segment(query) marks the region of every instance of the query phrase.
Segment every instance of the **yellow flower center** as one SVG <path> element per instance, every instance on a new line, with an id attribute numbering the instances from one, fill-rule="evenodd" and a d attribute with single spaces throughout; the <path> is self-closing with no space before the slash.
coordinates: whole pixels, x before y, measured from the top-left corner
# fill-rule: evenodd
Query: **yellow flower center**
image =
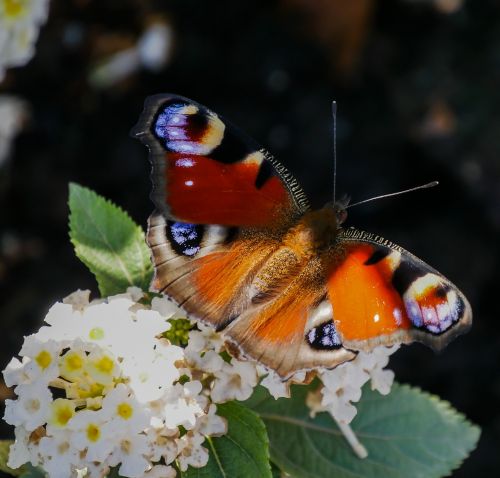
<path id="1" fill-rule="evenodd" d="M 133 408 L 127 403 L 122 403 L 117 406 L 117 413 L 122 419 L 127 420 L 131 418 L 133 414 Z"/>
<path id="2" fill-rule="evenodd" d="M 36 363 L 37 363 L 42 370 L 44 370 L 49 367 L 52 362 L 52 358 L 51 354 L 47 351 L 46 350 L 42 350 L 35 358 Z"/>
<path id="3" fill-rule="evenodd" d="M 103 357 L 95 363 L 96 367 L 101 373 L 108 374 L 112 372 L 114 367 L 114 362 L 110 357 L 104 356 Z"/>
<path id="4" fill-rule="evenodd" d="M 26 10 L 25 1 L 21 0 L 3 0 L 4 10 L 6 17 L 16 18 L 24 14 Z"/>
<path id="5" fill-rule="evenodd" d="M 97 425 L 90 423 L 92 424 L 89 424 L 86 431 L 87 437 L 90 442 L 96 442 L 100 439 L 101 433 L 100 429 Z"/>
<path id="6" fill-rule="evenodd" d="M 74 382 L 82 380 L 84 377 L 84 369 L 86 362 L 86 356 L 84 352 L 78 351 L 69 351 L 60 359 L 59 364 L 60 375 L 67 380 Z"/>
<path id="7" fill-rule="evenodd" d="M 74 403 L 70 400 L 60 398 L 55 400 L 52 404 L 52 416 L 49 422 L 53 425 L 59 427 L 65 427 L 69 420 L 74 416 L 75 412 L 75 407 Z"/>
<path id="8" fill-rule="evenodd" d="M 76 371 L 81 370 L 84 364 L 82 356 L 76 353 L 69 353 L 65 358 L 66 366 L 68 370 L 73 372 Z"/>

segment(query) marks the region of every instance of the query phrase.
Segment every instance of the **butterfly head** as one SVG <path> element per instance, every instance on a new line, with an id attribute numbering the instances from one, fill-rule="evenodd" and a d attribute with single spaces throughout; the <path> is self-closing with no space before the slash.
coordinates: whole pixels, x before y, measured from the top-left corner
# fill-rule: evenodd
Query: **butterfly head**
<path id="1" fill-rule="evenodd" d="M 329 208 L 333 209 L 335 216 L 337 227 L 344 223 L 347 218 L 347 207 L 351 197 L 345 196 L 342 198 L 334 202 L 330 202 L 325 205 L 325 208 Z"/>

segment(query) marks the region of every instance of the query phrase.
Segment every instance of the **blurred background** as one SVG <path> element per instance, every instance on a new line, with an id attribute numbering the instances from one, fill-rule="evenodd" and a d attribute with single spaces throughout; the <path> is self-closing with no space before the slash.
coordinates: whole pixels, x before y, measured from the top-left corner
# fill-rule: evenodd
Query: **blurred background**
<path id="1" fill-rule="evenodd" d="M 446 275 L 465 292 L 473 306 L 475 323 L 470 333 L 457 339 L 439 356 L 420 345 L 404 347 L 390 360 L 398 381 L 416 385 L 447 400 L 484 429 L 479 446 L 454 477 L 497 476 L 500 470 L 500 314 L 497 310 L 500 271 L 500 0 L 256 0 L 252 1 L 140 0 L 51 0 L 47 22 L 41 27 L 33 58 L 25 67 L 8 69 L 0 85 L 0 318 L 2 325 L 0 363 L 2 370 L 22 343 L 22 337 L 39 327 L 50 305 L 80 287 L 98 291 L 92 276 L 74 255 L 67 233 L 68 182 L 76 181 L 115 201 L 143 226 L 152 209 L 146 148 L 128 136 L 148 95 L 167 91 L 195 99 L 237 124 L 278 157 L 298 178 L 315 206 L 322 206 L 332 196 L 332 165 L 331 100 L 338 101 L 338 192 L 350 195 L 354 201 L 439 179 L 440 187 L 353 208 L 346 223 L 379 234 L 405 247 Z M 11 437 L 13 431 L 1 421 L 1 438 Z M 1 398 L 9 397 L 9 391 L 2 385 Z"/>

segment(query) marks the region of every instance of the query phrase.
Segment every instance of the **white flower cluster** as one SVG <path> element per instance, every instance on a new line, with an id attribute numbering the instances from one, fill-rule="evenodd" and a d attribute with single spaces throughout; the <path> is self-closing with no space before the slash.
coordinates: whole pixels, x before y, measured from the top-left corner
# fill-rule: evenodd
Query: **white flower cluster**
<path id="1" fill-rule="evenodd" d="M 0 0 L 0 81 L 2 80 L 6 68 L 25 65 L 34 55 L 34 46 L 37 39 L 41 25 L 46 21 L 48 13 L 49 0 Z"/>
<path id="2" fill-rule="evenodd" d="M 311 375 L 301 371 L 285 382 L 275 373 L 251 361 L 242 361 L 230 356 L 225 349 L 223 337 L 211 328 L 185 320 L 176 320 L 184 314 L 166 298 L 154 298 L 148 306 L 140 289 L 130 287 L 126 293 L 89 303 L 89 291 L 78 291 L 51 308 L 45 319 L 46 324 L 36 334 L 26 337 L 20 352 L 21 360 L 14 357 L 4 372 L 6 386 L 15 387 L 16 400 L 6 400 L 5 421 L 15 426 L 16 441 L 11 447 L 8 465 L 15 469 L 27 462 L 44 469 L 51 478 L 76 476 L 103 477 L 115 466 L 123 477 L 176 477 L 176 468 L 185 471 L 189 466 L 202 468 L 209 460 L 208 450 L 202 446 L 206 437 L 224 435 L 227 431 L 226 420 L 216 414 L 216 404 L 228 401 L 249 399 L 259 381 L 276 398 L 290 396 L 290 383 L 306 383 Z M 350 442 L 354 442 L 348 424 L 357 412 L 352 403 L 360 399 L 362 385 L 371 379 L 372 388 L 388 394 L 393 380 L 393 373 L 383 369 L 397 347 L 381 348 L 370 354 L 360 353 L 355 359 L 332 370 L 317 371 L 323 385 L 307 399 L 312 412 L 327 411 L 335 419 Z M 173 345 L 182 336 L 185 347 Z"/>
<path id="3" fill-rule="evenodd" d="M 383 368 L 388 365 L 389 357 L 400 347 L 396 345 L 391 347 L 378 347 L 372 353 L 359 352 L 355 359 L 339 366 L 334 369 L 322 371 L 318 374 L 323 386 L 308 395 L 308 403 L 313 417 L 317 412 L 328 411 L 338 423 L 349 424 L 357 414 L 357 409 L 351 402 L 358 402 L 362 395 L 362 386 L 371 379 L 371 388 L 385 395 L 389 394 L 394 378 L 394 372 Z"/>
<path id="4" fill-rule="evenodd" d="M 126 477 L 175 477 L 174 460 L 183 472 L 188 466 L 201 467 L 208 462 L 208 452 L 202 445 L 206 436 L 219 436 L 226 432 L 226 421 L 216 414 L 216 406 L 210 400 L 202 372 L 189 366 L 190 360 L 198 360 L 202 368 L 210 355 L 196 358 L 192 347 L 185 349 L 172 344 L 162 335 L 172 327 L 168 320 L 179 310 L 166 299 L 154 298 L 150 307 L 139 304 L 142 292 L 132 288 L 125 294 L 88 304 L 88 292 L 74 293 L 67 302 L 54 304 L 45 319 L 46 324 L 36 334 L 26 337 L 20 353 L 21 360 L 13 359 L 3 373 L 7 386 L 15 386 L 16 400 L 7 400 L 4 419 L 15 427 L 16 440 L 10 451 L 9 466 L 15 468 L 27 462 L 42 467 L 52 478 L 76 476 L 104 477 L 111 467 L 119 467 L 120 475 Z M 216 393 L 219 401 L 245 395 L 252 381 L 242 369 L 233 370 L 227 365 L 227 376 L 222 373 L 224 362 L 215 368 L 214 391 L 219 381 L 235 383 L 225 391 Z M 202 332 L 192 333 L 197 339 L 197 348 L 205 348 L 212 339 Z"/>

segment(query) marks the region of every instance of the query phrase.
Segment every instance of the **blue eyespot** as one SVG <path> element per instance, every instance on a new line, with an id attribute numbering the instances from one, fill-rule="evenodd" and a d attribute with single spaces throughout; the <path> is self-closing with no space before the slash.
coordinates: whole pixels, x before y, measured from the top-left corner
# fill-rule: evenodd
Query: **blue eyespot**
<path id="1" fill-rule="evenodd" d="M 168 221 L 167 226 L 167 235 L 174 250 L 180 254 L 191 257 L 197 254 L 201 247 L 201 243 L 203 236 L 203 226 L 194 224 L 180 222 Z"/>

